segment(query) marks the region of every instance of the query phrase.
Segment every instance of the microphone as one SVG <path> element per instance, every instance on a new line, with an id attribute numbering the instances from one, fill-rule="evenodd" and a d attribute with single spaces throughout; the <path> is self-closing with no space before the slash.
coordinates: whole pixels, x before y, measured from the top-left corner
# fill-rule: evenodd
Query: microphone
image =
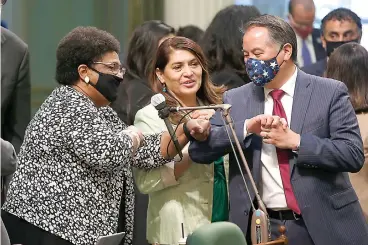
<path id="1" fill-rule="evenodd" d="M 180 146 L 177 138 L 175 134 L 171 123 L 168 118 L 170 113 L 170 107 L 167 106 L 165 97 L 161 94 L 157 94 L 151 97 L 151 104 L 155 107 L 158 112 L 160 118 L 164 120 L 166 127 L 167 128 L 171 138 L 178 153 L 181 160 L 183 157 L 183 155 L 181 151 L 181 147 Z"/>

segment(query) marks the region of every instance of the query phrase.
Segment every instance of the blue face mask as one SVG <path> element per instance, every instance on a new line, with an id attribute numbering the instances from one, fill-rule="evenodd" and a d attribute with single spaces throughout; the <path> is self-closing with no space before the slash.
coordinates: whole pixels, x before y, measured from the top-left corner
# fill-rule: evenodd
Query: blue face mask
<path id="1" fill-rule="evenodd" d="M 269 60 L 260 60 L 252 58 L 247 59 L 246 64 L 245 62 L 246 70 L 246 71 L 251 81 L 257 86 L 264 86 L 268 83 L 272 81 L 275 77 L 280 69 L 281 64 L 280 66 L 279 66 L 276 59 L 282 48 L 280 50 L 275 57 Z"/>

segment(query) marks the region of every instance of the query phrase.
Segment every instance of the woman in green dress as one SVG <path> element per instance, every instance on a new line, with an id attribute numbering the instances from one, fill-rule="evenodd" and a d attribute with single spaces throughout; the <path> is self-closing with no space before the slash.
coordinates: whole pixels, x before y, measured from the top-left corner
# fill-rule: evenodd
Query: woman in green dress
<path id="1" fill-rule="evenodd" d="M 147 213 L 147 240 L 152 244 L 171 244 L 176 245 L 181 237 L 185 237 L 201 225 L 212 222 L 228 220 L 227 168 L 228 164 L 227 157 L 222 157 L 210 165 L 194 164 L 189 157 L 187 147 L 182 150 L 183 157 L 181 161 L 169 163 L 159 168 L 151 170 L 145 170 L 135 169 L 134 176 L 139 190 L 143 193 L 149 194 L 149 205 Z M 215 87 L 210 80 L 204 55 L 200 47 L 192 40 L 182 37 L 174 37 L 166 40 L 161 44 L 154 59 L 154 65 L 150 80 L 150 84 L 153 91 L 164 95 L 169 106 L 196 106 L 222 103 L 223 87 Z M 136 113 L 134 125 L 146 133 L 152 133 L 166 131 L 165 123 L 158 115 L 157 111 L 151 103 Z M 184 115 L 184 121 L 193 118 L 210 119 L 215 112 L 212 110 L 202 110 L 192 112 L 186 116 L 183 112 L 170 115 L 170 119 L 174 127 Z"/>

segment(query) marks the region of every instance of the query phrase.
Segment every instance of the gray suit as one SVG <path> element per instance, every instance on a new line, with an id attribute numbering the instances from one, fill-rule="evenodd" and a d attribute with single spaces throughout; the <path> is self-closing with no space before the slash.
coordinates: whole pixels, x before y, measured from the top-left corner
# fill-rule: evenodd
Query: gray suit
<path id="1" fill-rule="evenodd" d="M 0 139 L 1 147 L 1 164 L 2 192 L 2 196 L 1 203 L 3 203 L 6 196 L 8 186 L 12 177 L 14 172 L 16 171 L 18 164 L 18 159 L 16 153 L 12 144 L 7 141 Z"/>
<path id="2" fill-rule="evenodd" d="M 349 100 L 347 89 L 343 83 L 333 80 L 309 75 L 299 70 L 294 95 L 290 128 L 295 132 L 302 135 L 299 154 L 290 159 L 291 183 L 302 214 L 305 225 L 315 245 L 339 245 L 368 244 L 368 227 L 365 220 L 355 192 L 352 188 L 347 172 L 356 172 L 361 169 L 364 161 L 363 148 L 358 125 L 354 110 Z M 234 120 L 237 136 L 241 142 L 249 165 L 256 183 L 260 185 L 262 139 L 256 135 L 250 135 L 244 139 L 243 126 L 245 120 L 264 113 L 264 90 L 251 83 L 226 92 L 224 96 L 224 103 L 232 104 L 231 115 Z M 189 148 L 190 156 L 194 162 L 209 163 L 226 153 L 230 153 L 230 148 L 225 131 L 216 117 L 212 122 L 213 126 L 208 140 L 204 142 L 192 142 Z M 230 220 L 235 223 L 246 233 L 251 205 L 243 186 L 239 170 L 231 155 L 230 166 Z"/>
<path id="3" fill-rule="evenodd" d="M 22 40 L 13 33 L 5 28 L 1 27 L 1 137 L 11 143 L 18 153 L 22 143 L 25 131 L 26 128 L 30 120 L 30 80 L 28 47 Z"/>

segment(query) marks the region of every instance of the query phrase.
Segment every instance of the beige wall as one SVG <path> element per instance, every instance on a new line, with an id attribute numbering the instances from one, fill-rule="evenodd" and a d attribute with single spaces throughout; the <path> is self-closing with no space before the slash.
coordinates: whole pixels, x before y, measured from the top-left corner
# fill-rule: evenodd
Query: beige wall
<path id="1" fill-rule="evenodd" d="M 225 7 L 229 5 L 234 4 L 235 0 L 164 0 L 164 21 L 168 24 L 172 26 L 177 29 L 178 27 L 187 25 L 192 24 L 197 26 L 205 30 L 212 19 L 218 11 Z"/>

